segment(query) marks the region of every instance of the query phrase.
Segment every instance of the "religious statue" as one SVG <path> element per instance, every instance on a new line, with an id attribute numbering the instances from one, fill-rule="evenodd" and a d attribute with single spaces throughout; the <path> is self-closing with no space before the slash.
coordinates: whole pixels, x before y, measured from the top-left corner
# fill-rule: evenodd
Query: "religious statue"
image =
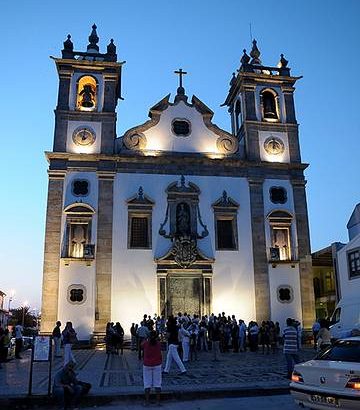
<path id="1" fill-rule="evenodd" d="M 95 97 L 96 93 L 93 88 L 94 87 L 90 84 L 85 84 L 79 94 L 80 98 L 81 96 L 80 102 L 80 106 L 86 108 L 91 108 L 95 107 Z"/>
<path id="2" fill-rule="evenodd" d="M 176 216 L 176 230 L 177 234 L 182 235 L 180 236 L 190 235 L 191 232 L 190 227 L 190 214 L 188 205 L 184 203 L 180 203 L 177 207 Z"/>
<path id="3" fill-rule="evenodd" d="M 273 243 L 274 247 L 279 249 L 279 252 L 280 260 L 287 260 L 288 258 L 288 248 L 287 231 L 282 229 L 277 229 L 273 231 Z"/>
<path id="4" fill-rule="evenodd" d="M 84 226 L 82 225 L 75 225 L 72 236 L 71 241 L 71 257 L 77 258 L 81 258 L 84 257 L 84 246 L 86 242 L 86 240 L 84 230 Z"/>

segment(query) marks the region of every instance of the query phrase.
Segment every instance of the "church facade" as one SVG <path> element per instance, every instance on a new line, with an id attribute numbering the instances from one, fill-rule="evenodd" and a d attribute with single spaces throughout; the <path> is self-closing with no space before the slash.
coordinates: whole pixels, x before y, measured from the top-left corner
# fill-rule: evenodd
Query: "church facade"
<path id="1" fill-rule="evenodd" d="M 301 321 L 304 327 L 310 327 L 314 319 L 314 301 L 304 171 L 307 166 L 301 162 L 298 129 L 293 96 L 295 83 L 300 77 L 292 77 L 283 55 L 277 67 L 263 66 L 255 40 L 250 55 L 244 51 L 237 74 L 233 74 L 225 102 L 230 114 L 232 133 L 222 130 L 212 122 L 213 113 L 196 95 L 189 99 L 182 84 L 184 72 L 179 69 L 180 84 L 173 100 L 168 94 L 150 109 L 148 121 L 132 128 L 119 138 L 116 134 L 116 107 L 121 95 L 122 62 L 117 61 L 116 48 L 112 39 L 105 53 L 99 53 L 97 30 L 94 24 L 86 52 L 75 51 L 69 35 L 60 58 L 54 58 L 59 77 L 58 103 L 55 112 L 54 149 L 46 154 L 49 165 L 48 203 L 46 221 L 42 306 L 42 333 L 50 332 L 57 320 L 72 322 L 82 340 L 104 332 L 107 321 L 121 321 L 126 331 L 145 314 L 167 315 L 182 312 L 201 315 L 224 312 L 246 320 L 274 320 L 283 324 L 289 316 Z"/>

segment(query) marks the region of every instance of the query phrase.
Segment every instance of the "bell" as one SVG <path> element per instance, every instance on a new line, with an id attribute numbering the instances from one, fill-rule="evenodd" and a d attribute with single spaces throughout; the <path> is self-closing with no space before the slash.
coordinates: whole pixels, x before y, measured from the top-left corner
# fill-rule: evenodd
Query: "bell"
<path id="1" fill-rule="evenodd" d="M 81 106 L 83 107 L 90 108 L 94 107 L 95 103 L 94 102 L 94 93 L 92 88 L 91 85 L 87 84 L 85 85 L 84 85 L 83 89 L 80 93 L 80 94 L 82 97 L 81 102 Z"/>
<path id="2" fill-rule="evenodd" d="M 276 110 L 275 98 L 274 97 L 271 93 L 267 92 L 263 94 L 263 102 L 264 114 L 264 118 L 272 119 L 276 119 L 278 118 Z"/>

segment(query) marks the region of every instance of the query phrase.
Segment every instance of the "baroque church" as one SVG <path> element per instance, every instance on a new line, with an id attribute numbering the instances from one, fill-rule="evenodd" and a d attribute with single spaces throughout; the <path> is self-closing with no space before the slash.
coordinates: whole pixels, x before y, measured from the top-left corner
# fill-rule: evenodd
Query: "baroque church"
<path id="1" fill-rule="evenodd" d="M 56 321 L 72 321 L 80 339 L 86 340 L 103 333 L 108 321 L 120 321 L 127 333 L 132 322 L 138 322 L 144 314 L 170 315 L 180 312 L 202 315 L 224 312 L 246 320 L 274 320 L 283 325 L 287 317 L 296 318 L 305 327 L 311 327 L 314 317 L 314 301 L 304 171 L 308 165 L 301 162 L 297 119 L 295 115 L 294 86 L 299 77 L 292 76 L 283 54 L 276 66 L 263 65 L 255 39 L 249 56 L 244 50 L 237 73 L 233 73 L 224 103 L 230 115 L 231 133 L 221 129 L 212 122 L 213 111 L 196 96 L 188 97 L 183 84 L 184 71 L 178 70 L 180 84 L 173 99 L 169 93 L 149 110 L 149 120 L 128 130 L 121 136 L 116 135 L 117 103 L 121 100 L 122 62 L 118 62 L 114 40 L 110 41 L 106 53 L 101 53 L 98 46 L 99 38 L 94 24 L 86 51 L 75 51 L 70 35 L 64 43 L 61 58 L 54 58 L 59 78 L 53 150 L 45 153 L 49 164 L 42 303 L 42 333 L 51 332 Z"/>

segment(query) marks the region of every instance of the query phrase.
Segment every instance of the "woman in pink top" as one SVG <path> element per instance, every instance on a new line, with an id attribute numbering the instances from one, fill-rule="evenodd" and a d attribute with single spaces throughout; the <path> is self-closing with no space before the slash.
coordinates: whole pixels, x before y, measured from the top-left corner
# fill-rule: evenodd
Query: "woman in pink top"
<path id="1" fill-rule="evenodd" d="M 162 371 L 161 373 L 162 362 L 161 345 L 158 339 L 157 331 L 151 331 L 149 338 L 142 343 L 142 347 L 144 352 L 143 367 L 143 378 L 145 394 L 145 406 L 148 406 L 150 403 L 150 392 L 151 388 L 154 388 L 156 393 L 156 403 L 160 406 L 160 398 L 162 378 Z"/>

